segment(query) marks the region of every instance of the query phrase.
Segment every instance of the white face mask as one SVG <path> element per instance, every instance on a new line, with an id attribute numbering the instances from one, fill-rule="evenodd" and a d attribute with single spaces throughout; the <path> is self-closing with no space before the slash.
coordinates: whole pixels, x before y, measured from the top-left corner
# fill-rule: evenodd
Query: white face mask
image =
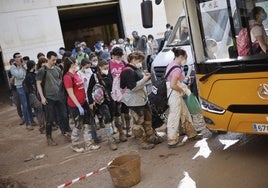
<path id="1" fill-rule="evenodd" d="M 142 63 L 139 63 L 137 64 L 136 65 L 137 68 L 142 68 Z"/>
<path id="2" fill-rule="evenodd" d="M 90 68 L 86 68 L 85 71 L 86 73 L 90 73 L 91 72 L 91 68 L 89 67 Z"/>
<path id="3" fill-rule="evenodd" d="M 108 70 L 104 70 L 100 71 L 105 75 L 108 75 L 109 70 L 108 72 Z"/>
<path id="4" fill-rule="evenodd" d="M 187 64 L 187 60 L 185 59 L 181 61 L 181 65 L 183 66 Z"/>
<path id="5" fill-rule="evenodd" d="M 98 64 L 98 61 L 94 61 L 96 62 L 92 62 L 92 64 L 95 68 Z"/>

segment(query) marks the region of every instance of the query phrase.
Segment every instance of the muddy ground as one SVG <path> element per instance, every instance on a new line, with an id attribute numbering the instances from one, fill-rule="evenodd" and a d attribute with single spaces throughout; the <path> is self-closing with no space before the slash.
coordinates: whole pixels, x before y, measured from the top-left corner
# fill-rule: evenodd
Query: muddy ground
<path id="1" fill-rule="evenodd" d="M 70 148 L 70 144 L 63 137 L 58 130 L 53 132 L 53 136 L 58 145 L 54 147 L 47 147 L 44 135 L 40 134 L 37 127 L 32 131 L 26 130 L 25 126 L 19 126 L 20 121 L 16 113 L 15 107 L 11 106 L 7 102 L 0 105 L 0 187 L 8 187 L 13 183 L 15 187 L 27 187 L 31 188 L 44 187 L 56 187 L 68 181 L 86 174 L 92 171 L 106 166 L 114 158 L 131 151 L 137 151 L 141 157 L 141 182 L 133 187 L 140 188 L 147 188 L 178 187 L 179 183 L 184 177 L 184 172 L 187 172 L 195 183 L 197 187 L 204 188 L 225 187 L 254 187 L 263 188 L 268 187 L 267 172 L 268 168 L 267 157 L 267 145 L 268 141 L 267 137 L 237 134 L 230 133 L 222 135 L 214 135 L 203 129 L 204 139 L 201 141 L 186 142 L 185 146 L 173 149 L 167 148 L 166 142 L 158 145 L 152 150 L 140 150 L 135 140 L 132 136 L 126 143 L 119 143 L 117 151 L 110 151 L 106 142 L 101 142 L 101 149 L 94 151 L 82 153 L 75 153 Z M 115 187 L 108 171 L 105 169 L 99 173 L 89 177 L 72 185 L 71 187 L 82 188 L 86 187 L 99 188 L 110 188 Z M 29 160 L 32 156 L 45 154 L 44 158 L 37 160 Z M 232 140 L 234 145 L 227 147 L 226 140 Z M 105 139 L 103 129 L 98 132 Z M 206 154 L 201 153 L 206 150 Z"/>

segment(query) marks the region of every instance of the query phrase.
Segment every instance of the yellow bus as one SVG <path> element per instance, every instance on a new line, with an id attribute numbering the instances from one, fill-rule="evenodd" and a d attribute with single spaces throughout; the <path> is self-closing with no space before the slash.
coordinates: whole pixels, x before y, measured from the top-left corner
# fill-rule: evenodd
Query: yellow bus
<path id="1" fill-rule="evenodd" d="M 191 44 L 195 59 L 195 67 L 197 78 L 202 109 L 208 130 L 225 131 L 255 134 L 268 134 L 268 56 L 265 52 L 252 55 L 239 56 L 237 52 L 237 47 L 236 38 L 242 29 L 242 23 L 249 33 L 254 22 L 251 17 L 251 10 L 258 5 L 268 12 L 268 1 L 257 0 L 193 0 L 193 1 L 185 0 L 184 3 L 190 27 L 191 37 Z M 268 23 L 267 18 L 263 22 L 264 29 L 268 32 Z M 212 42 L 214 49 L 211 49 Z"/>
<path id="2" fill-rule="evenodd" d="M 236 39 L 243 26 L 249 33 L 254 24 L 254 20 L 251 19 L 251 10 L 255 7 L 261 7 L 268 13 L 268 0 L 184 0 L 184 7 L 190 30 L 190 41 L 194 59 L 197 83 L 198 83 L 199 95 L 203 115 L 208 129 L 216 131 L 225 131 L 254 134 L 268 134 L 268 54 L 264 53 L 249 55 L 239 56 L 237 52 L 237 46 Z M 265 29 L 267 36 L 268 30 L 268 22 L 267 17 L 262 23 Z M 251 41 L 250 33 L 248 35 L 250 41 Z M 248 44 L 252 47 L 252 41 Z"/>

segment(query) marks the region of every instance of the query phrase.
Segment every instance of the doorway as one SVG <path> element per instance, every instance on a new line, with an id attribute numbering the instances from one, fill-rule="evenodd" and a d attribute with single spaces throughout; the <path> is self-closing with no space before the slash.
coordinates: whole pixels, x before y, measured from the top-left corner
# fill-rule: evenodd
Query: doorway
<path id="1" fill-rule="evenodd" d="M 66 50 L 70 50 L 74 48 L 74 41 L 85 41 L 90 48 L 94 51 L 94 45 L 98 40 L 103 40 L 105 44 L 109 44 L 112 39 L 124 38 L 124 34 L 121 15 L 120 7 L 118 1 L 112 1 L 114 2 L 109 2 L 95 3 L 73 6 L 58 7 L 59 16 L 63 35 Z"/>

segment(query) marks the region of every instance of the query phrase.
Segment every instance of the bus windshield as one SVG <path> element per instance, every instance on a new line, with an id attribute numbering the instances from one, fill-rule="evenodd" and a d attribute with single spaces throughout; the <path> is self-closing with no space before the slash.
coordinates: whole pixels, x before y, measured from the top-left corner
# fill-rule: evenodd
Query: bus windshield
<path id="1" fill-rule="evenodd" d="M 167 46 L 190 45 L 189 34 L 189 30 L 187 22 L 185 16 L 180 16 L 178 20 L 168 41 Z"/>
<path id="2" fill-rule="evenodd" d="M 268 12 L 268 1 L 259 0 L 255 1 L 247 1 L 225 0 L 208 0 L 206 1 L 200 1 L 198 6 L 201 15 L 200 20 L 200 26 L 202 31 L 203 45 L 205 53 L 206 60 L 208 60 L 221 59 L 223 62 L 225 58 L 226 59 L 235 58 L 239 56 L 247 56 L 261 54 L 261 48 L 259 53 L 252 51 L 253 44 L 257 39 L 252 38 L 250 33 L 255 23 L 255 22 L 252 16 L 251 11 L 254 7 L 259 6 L 263 8 L 267 14 Z M 244 36 L 247 35 L 249 43 L 249 51 L 245 54 L 241 55 L 238 48 L 241 48 L 238 43 L 238 38 L 239 32 L 244 28 L 248 29 L 244 32 Z M 267 19 L 262 22 L 266 33 L 266 35 L 268 34 L 268 21 Z M 267 42 L 267 35 L 265 37 L 265 42 Z M 227 6 L 229 2 L 230 7 Z M 210 60 L 205 62 L 211 62 Z"/>

